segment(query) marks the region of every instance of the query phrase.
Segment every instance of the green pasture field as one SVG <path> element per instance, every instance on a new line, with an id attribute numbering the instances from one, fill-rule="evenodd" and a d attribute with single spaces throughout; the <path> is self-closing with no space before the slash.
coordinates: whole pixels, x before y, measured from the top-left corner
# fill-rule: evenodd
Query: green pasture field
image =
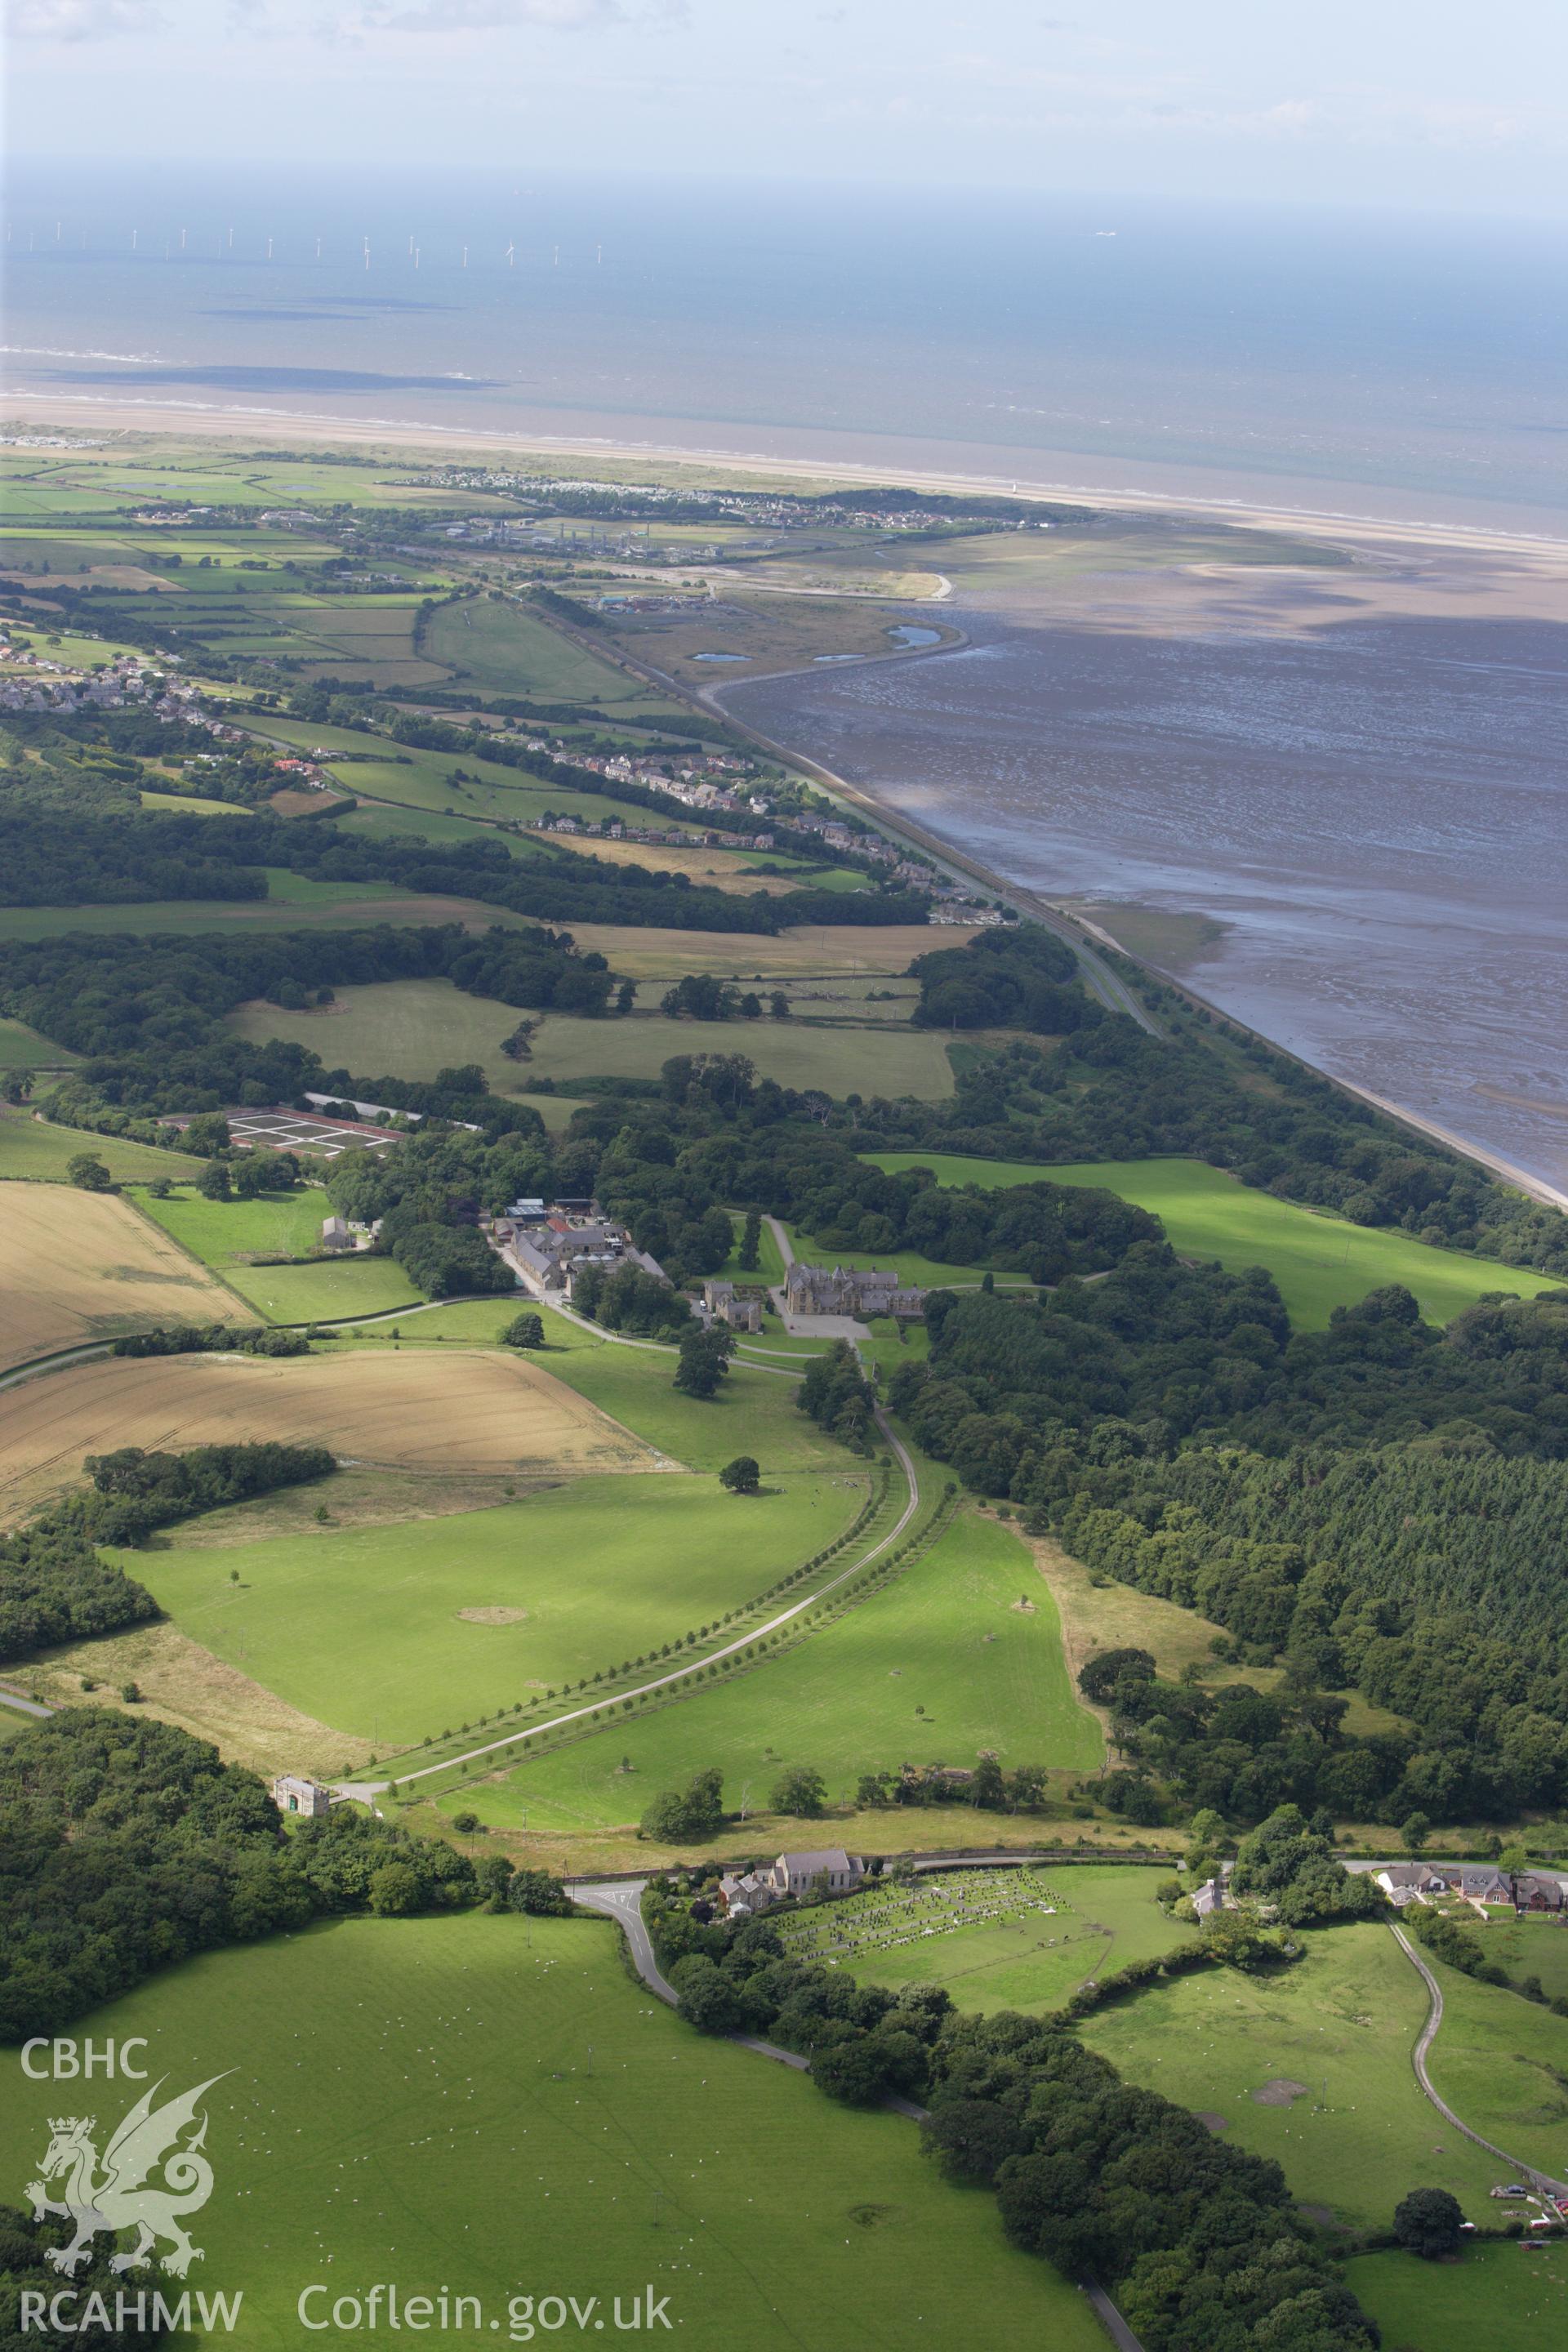
<path id="1" fill-rule="evenodd" d="M 1568 2242 L 1559 2242 L 1527 2252 L 1515 2242 L 1468 2245 L 1458 2263 L 1429 2263 L 1403 2250 L 1357 2257 L 1347 2266 L 1347 2284 L 1379 2327 L 1387 2352 L 1537 2352 L 1559 2329 L 1568 2335 Z"/>
<path id="2" fill-rule="evenodd" d="M 886 1882 L 847 1902 L 825 1906 L 780 1923 L 790 1955 L 845 1968 L 859 1980 L 893 1986 L 942 1984 L 963 2010 L 1039 2014 L 1058 2008 L 1086 1980 L 1137 1960 L 1160 1957 L 1192 1940 L 1194 1930 L 1171 1920 L 1154 1899 L 1154 1890 L 1170 1874 L 1160 1866 L 1055 1865 L 924 1874 L 902 1888 Z"/>
<path id="3" fill-rule="evenodd" d="M 86 1151 L 100 1160 L 116 1181 L 148 1181 L 159 1175 L 188 1180 L 194 1163 L 189 1156 L 124 1139 L 39 1121 L 26 1111 L 0 1106 L 0 1179 L 17 1178 L 37 1181 L 65 1181 L 69 1160 Z"/>
<path id="4" fill-rule="evenodd" d="M 248 815 L 253 812 L 231 803 L 181 791 L 167 793 L 142 790 L 138 795 L 143 814 L 196 814 L 220 816 Z"/>
<path id="5" fill-rule="evenodd" d="M 20 1020 L 0 1016 L 0 1072 L 33 1071 L 41 1068 L 62 1068 L 74 1063 L 80 1057 L 47 1040 Z"/>
<path id="6" fill-rule="evenodd" d="M 318 1053 L 329 1068 L 345 1066 L 368 1077 L 388 1071 L 411 1080 L 433 1077 L 440 1067 L 479 1061 L 496 1092 L 519 1095 L 532 1065 L 510 1059 L 500 1048 L 526 1016 L 522 1010 L 460 992 L 447 980 L 416 980 L 342 988 L 331 1006 L 290 1013 L 262 1000 L 243 1004 L 228 1016 L 229 1025 L 255 1043 L 275 1038 L 303 1044 Z"/>
<path id="7" fill-rule="evenodd" d="M 515 603 L 473 598 L 439 604 L 422 634 L 421 649 L 430 659 L 443 663 L 479 693 L 515 697 L 546 702 L 584 702 L 617 715 L 686 717 L 678 705 L 611 661 L 597 658 L 552 626 L 536 612 Z"/>
<path id="8" fill-rule="evenodd" d="M 521 861 L 537 860 L 541 854 L 536 835 L 517 836 L 497 826 L 438 811 L 363 802 L 351 812 L 332 820 L 334 832 L 349 839 L 356 836 L 375 841 L 421 839 L 433 843 L 472 842 L 477 839 L 500 843 L 511 856 Z M 340 779 L 345 782 L 349 771 L 340 771 Z"/>
<path id="9" fill-rule="evenodd" d="M 1084 2020 L 1081 2035 L 1127 2076 L 1198 2112 L 1223 2116 L 1230 2141 L 1280 2163 L 1298 2200 L 1354 2230 L 1387 2227 L 1398 2199 L 1417 2185 L 1448 2188 L 1475 2220 L 1487 2212 L 1489 2189 L 1500 2178 L 1497 2161 L 1445 2124 L 1415 2081 L 1410 2054 L 1427 2011 L 1426 1990 L 1385 1925 L 1365 1922 L 1306 1931 L 1306 1956 L 1292 1967 L 1256 1978 L 1221 1968 L 1156 1984 Z M 1279 2081 L 1306 2085 L 1304 2094 L 1279 2105 L 1260 2103 L 1254 2094 Z M 1487 2130 L 1456 2085 L 1433 2076 L 1464 2120 Z"/>
<path id="10" fill-rule="evenodd" d="M 607 796 L 577 793 L 569 785 L 543 783 L 522 772 L 475 756 L 414 751 L 406 760 L 341 759 L 323 762 L 342 789 L 380 801 L 423 810 L 534 824 L 549 813 L 574 815 L 585 824 L 617 818 L 628 824 L 642 824 L 647 813 Z M 462 765 L 466 780 L 454 781 L 452 769 Z M 689 831 L 672 819 L 668 829 Z"/>
<path id="11" fill-rule="evenodd" d="M 994 1523 L 963 1513 L 923 1558 L 842 1618 L 781 1657 L 644 1717 L 617 1723 L 441 1802 L 474 1806 L 489 1822 L 571 1831 L 635 1821 L 655 1795 L 710 1764 L 722 1767 L 731 1810 L 749 1785 L 752 1811 L 763 1807 L 782 1768 L 806 1763 L 823 1773 L 834 1803 L 851 1797 L 861 1772 L 936 1761 L 972 1767 L 981 1748 L 994 1749 L 1008 1766 L 1026 1761 L 1093 1769 L 1103 1753 L 1098 1724 L 1078 1705 L 1068 1680 L 1055 1610 L 1020 1542 Z M 899 1815 L 888 1813 L 888 1843 L 897 1844 Z M 1026 1593 L 1035 1605 L 1027 1613 L 1016 1605 Z"/>
<path id="12" fill-rule="evenodd" d="M 468 898 L 408 893 L 394 883 L 375 887 L 370 896 L 364 884 L 322 885 L 310 877 L 289 876 L 290 882 L 305 884 L 308 896 L 272 896 L 261 900 L 173 900 L 53 908 L 0 908 L 0 941 L 60 937 L 71 934 L 191 936 L 215 932 L 373 927 L 385 921 L 416 928 L 458 922 L 470 930 L 524 924 L 528 919 Z"/>
<path id="13" fill-rule="evenodd" d="M 111 637 L 87 636 L 67 630 L 47 630 L 36 623 L 14 625 L 10 633 L 14 641 L 27 641 L 47 657 L 82 670 L 105 666 L 120 656 L 138 650 Z M 14 666 L 0 661 L 0 674 L 11 673 Z M 26 674 L 16 667 L 15 675 Z"/>
<path id="14" fill-rule="evenodd" d="M 773 1478 L 755 1503 L 729 1496 L 714 1479 L 655 1473 L 587 1475 L 488 1509 L 361 1530 L 321 1531 L 217 1549 L 191 1547 L 137 1556 L 136 1572 L 184 1632 L 307 1715 L 394 1750 L 650 1653 L 743 1605 L 842 1531 L 865 1502 L 865 1478 L 846 1473 Z M 515 1612 L 507 1622 L 473 1622 L 463 1611 Z"/>
<path id="15" fill-rule="evenodd" d="M 921 1033 L 886 1038 L 866 1030 L 805 1027 L 763 1020 L 707 1023 L 669 1020 L 657 1013 L 604 1017 L 546 1013 L 534 1034 L 527 1061 L 513 1061 L 500 1049 L 526 1014 L 515 1007 L 466 994 L 446 980 L 389 982 L 341 989 L 331 1008 L 289 1013 L 263 1002 L 244 1005 L 229 1016 L 231 1025 L 255 1042 L 275 1037 L 310 1045 L 331 1067 L 344 1066 L 368 1075 L 391 1069 L 410 1079 L 429 1077 L 455 1062 L 479 1061 L 496 1092 L 521 1096 L 530 1078 L 547 1077 L 564 1084 L 588 1076 L 657 1076 L 665 1059 L 682 1053 L 742 1053 L 781 1084 L 841 1095 L 855 1090 L 871 1052 L 888 1083 L 934 1099 L 952 1094 L 952 1081 L 942 1040 Z"/>
<path id="16" fill-rule="evenodd" d="M 943 1041 L 932 1034 L 913 1032 L 887 1035 L 865 1028 L 811 1026 L 766 1020 L 695 1023 L 638 1013 L 609 1024 L 568 1014 L 547 1014 L 533 1040 L 528 1073 L 567 1081 L 587 1076 L 657 1076 L 664 1061 L 676 1055 L 704 1053 L 742 1054 L 753 1061 L 760 1074 L 792 1088 L 818 1089 L 837 1099 L 863 1089 L 868 1067 L 876 1069 L 879 1092 L 935 1101 L 950 1097 L 954 1083 Z"/>
<path id="17" fill-rule="evenodd" d="M 914 1167 L 931 1167 L 943 1184 L 995 1187 L 1038 1181 L 1102 1187 L 1159 1215 L 1178 1253 L 1217 1260 L 1233 1272 L 1261 1264 L 1273 1275 L 1294 1323 L 1304 1328 L 1325 1328 L 1333 1307 L 1356 1304 L 1373 1288 L 1399 1282 L 1412 1290 L 1427 1319 L 1445 1324 L 1486 1291 L 1505 1290 L 1527 1297 L 1561 1285 L 1557 1279 L 1483 1258 L 1432 1247 L 1403 1233 L 1366 1228 L 1277 1199 L 1197 1160 L 1178 1158 L 1053 1166 L 924 1153 L 867 1154 L 890 1173 Z"/>
<path id="18" fill-rule="evenodd" d="M 1568 2021 L 1510 1990 L 1479 1983 L 1424 1954 L 1442 1986 L 1445 2016 L 1426 2060 L 1434 2085 L 1466 2123 L 1512 2156 L 1568 2181 Z"/>
<path id="19" fill-rule="evenodd" d="M 322 1221 L 332 1211 L 325 1192 L 314 1186 L 249 1201 L 209 1201 L 192 1184 L 183 1184 L 166 1199 L 157 1199 L 140 1187 L 130 1194 L 138 1208 L 206 1265 L 230 1269 L 258 1252 L 304 1255 L 320 1245 Z"/>
<path id="20" fill-rule="evenodd" d="M 225 1268 L 224 1279 L 269 1322 L 289 1324 L 333 1320 L 418 1304 L 423 1297 L 393 1258 L 367 1254 L 300 1265 L 235 1265 Z"/>
<path id="21" fill-rule="evenodd" d="M 348 1920 L 196 1958 L 91 2015 L 94 2038 L 145 2036 L 153 2071 L 170 2074 L 167 2096 L 218 2076 L 205 2103 L 218 2189 L 200 2218 L 192 2290 L 243 2292 L 245 2352 L 297 2352 L 300 2290 L 322 2281 L 332 2295 L 393 2281 L 403 2301 L 443 2289 L 480 2298 L 486 2329 L 505 2346 L 512 2295 L 596 2297 L 607 2334 L 615 2298 L 668 2297 L 669 2338 L 692 2352 L 836 2352 L 914 2339 L 928 2352 L 972 2352 L 979 2311 L 989 2352 L 1102 2352 L 1104 2338 L 1084 2296 L 1047 2264 L 1005 2246 L 993 2200 L 944 2185 L 906 2118 L 830 2103 L 797 2074 L 726 2042 L 698 2037 L 628 1978 L 610 1923 L 475 1914 L 408 1921 Z M 7 2179 L 27 2180 L 47 2142 L 59 2089 L 16 2073 L 18 2088 L 0 2116 L 0 2155 Z M 107 2125 L 131 2103 L 111 2085 L 97 2100 Z"/>
<path id="22" fill-rule="evenodd" d="M 382 1348 L 390 1342 L 395 1324 L 400 1345 L 458 1343 L 468 1346 L 477 1340 L 499 1343 L 501 1333 L 519 1313 L 533 1304 L 520 1292 L 514 1295 L 437 1303 L 417 1308 L 402 1319 L 383 1318 L 360 1325 L 349 1325 L 334 1331 L 331 1344 L 338 1348 L 367 1343 Z M 566 1333 L 568 1344 L 585 1338 L 546 1309 L 538 1309 L 554 1341 Z"/>
<path id="23" fill-rule="evenodd" d="M 842 1469 L 848 1458 L 840 1444 L 797 1409 L 795 1381 L 784 1373 L 742 1363 L 734 1363 L 716 1399 L 690 1400 L 673 1388 L 674 1352 L 616 1345 L 550 1318 L 546 1309 L 546 1330 L 562 1327 L 582 1343 L 545 1359 L 551 1372 L 662 1452 L 700 1471 L 716 1471 L 741 1454 L 754 1455 L 767 1475 L 801 1469 Z M 531 1304 L 520 1297 L 513 1308 Z"/>
<path id="24" fill-rule="evenodd" d="M 1487 1959 L 1502 1967 L 1516 1984 L 1531 1975 L 1538 1977 L 1548 1998 L 1568 1998 L 1568 1933 L 1559 1921 L 1542 1914 L 1516 1918 L 1507 1912 L 1491 1912 L 1485 1931 L 1478 1939 Z M 1467 1906 L 1458 1916 L 1467 1927 L 1479 1925 Z"/>

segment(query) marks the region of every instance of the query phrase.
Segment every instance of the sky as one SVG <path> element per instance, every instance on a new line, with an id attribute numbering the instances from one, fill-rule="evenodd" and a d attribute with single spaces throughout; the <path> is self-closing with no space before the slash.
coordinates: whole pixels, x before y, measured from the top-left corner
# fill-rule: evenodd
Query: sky
<path id="1" fill-rule="evenodd" d="M 1064 0 L 1061 15 L 1032 0 L 9 0 L 5 60 L 9 145 L 34 157 L 489 165 L 894 184 L 1160 194 L 1184 200 L 1329 203 L 1411 211 L 1568 218 L 1568 9 L 1562 0 L 1513 0 L 1493 10 L 1451 0 Z"/>

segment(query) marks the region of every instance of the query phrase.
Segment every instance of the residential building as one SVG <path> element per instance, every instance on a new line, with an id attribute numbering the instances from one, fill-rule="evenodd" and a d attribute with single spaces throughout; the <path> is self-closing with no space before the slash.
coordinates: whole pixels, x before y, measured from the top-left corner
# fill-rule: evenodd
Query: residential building
<path id="1" fill-rule="evenodd" d="M 863 1318 L 879 1315 L 916 1317 L 922 1313 L 926 1294 L 922 1289 L 902 1284 L 894 1270 L 819 1267 L 797 1260 L 789 1266 L 785 1286 L 786 1304 L 791 1314 Z"/>
<path id="2" fill-rule="evenodd" d="M 762 1309 L 758 1300 L 738 1297 L 733 1284 L 727 1280 L 710 1278 L 702 1283 L 700 1310 L 709 1321 L 722 1321 L 732 1329 L 754 1333 L 762 1330 Z"/>

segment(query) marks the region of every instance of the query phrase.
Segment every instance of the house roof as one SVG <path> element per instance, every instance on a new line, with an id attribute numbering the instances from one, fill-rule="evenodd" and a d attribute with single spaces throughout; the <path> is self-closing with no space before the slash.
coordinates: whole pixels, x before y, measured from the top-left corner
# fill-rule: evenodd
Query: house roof
<path id="1" fill-rule="evenodd" d="M 861 1866 L 858 1862 L 853 1862 L 843 1848 L 798 1852 L 780 1854 L 775 1866 L 792 1874 L 816 1875 L 820 1873 L 837 1874 L 858 1872 Z"/>

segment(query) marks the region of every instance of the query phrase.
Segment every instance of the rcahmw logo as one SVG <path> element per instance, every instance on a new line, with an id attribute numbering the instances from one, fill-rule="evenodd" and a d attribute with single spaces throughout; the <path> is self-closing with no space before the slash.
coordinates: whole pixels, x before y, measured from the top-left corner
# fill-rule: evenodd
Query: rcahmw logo
<path id="1" fill-rule="evenodd" d="M 45 2249 L 45 2262 L 69 2279 L 91 2260 L 97 2236 L 135 2232 L 132 2244 L 108 2260 L 114 2274 L 157 2267 L 180 2280 L 205 2252 L 190 2237 L 185 2222 L 206 2204 L 214 2187 L 214 2170 L 205 2150 L 208 2122 L 202 2102 L 221 2074 L 155 2105 L 164 2077 L 153 2084 L 121 2118 L 101 2147 L 97 2115 L 67 2114 L 51 2117 L 37 2175 L 26 2188 L 35 2221 L 60 2219 L 74 2231 L 67 2245 Z M 170 2303 L 162 2294 L 61 2290 L 52 2294 L 24 2289 L 19 2299 L 22 2331 L 121 2331 L 132 2325 L 184 2328 L 190 2324 L 192 2297 L 187 2292 Z M 85 2057 L 75 2042 L 35 2040 L 25 2045 L 21 2063 L 31 2078 L 73 2080 L 99 2074 L 145 2081 L 145 2070 L 131 2062 L 145 2043 L 84 2045 Z M 231 2329 L 238 2319 L 243 2294 L 195 2297 L 201 2326 Z"/>

